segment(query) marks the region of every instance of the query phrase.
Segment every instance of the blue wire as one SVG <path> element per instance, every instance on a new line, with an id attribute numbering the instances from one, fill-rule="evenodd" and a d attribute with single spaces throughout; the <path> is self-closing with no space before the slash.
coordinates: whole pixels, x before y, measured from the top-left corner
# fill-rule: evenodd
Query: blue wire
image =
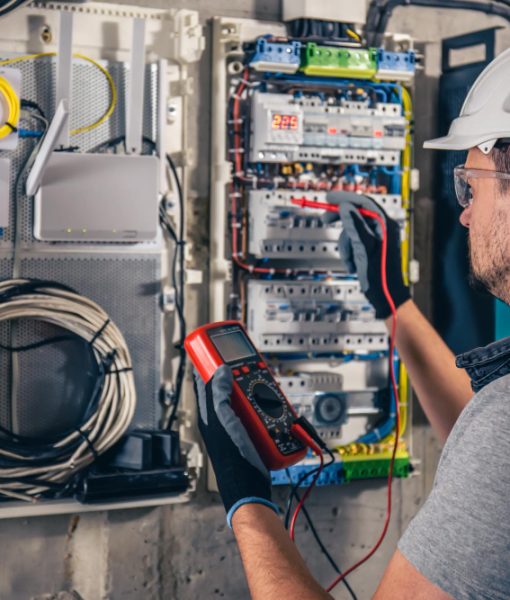
<path id="1" fill-rule="evenodd" d="M 41 131 L 35 131 L 31 130 L 19 129 L 18 132 L 20 138 L 38 138 L 43 136 L 43 132 Z"/>

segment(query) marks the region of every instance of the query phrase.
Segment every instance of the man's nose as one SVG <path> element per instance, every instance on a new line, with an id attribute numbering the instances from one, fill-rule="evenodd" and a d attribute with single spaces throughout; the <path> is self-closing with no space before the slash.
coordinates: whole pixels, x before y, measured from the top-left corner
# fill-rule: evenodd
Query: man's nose
<path id="1" fill-rule="evenodd" d="M 464 227 L 468 228 L 470 227 L 471 209 L 471 205 L 470 205 L 463 210 L 459 218 L 460 222 Z"/>

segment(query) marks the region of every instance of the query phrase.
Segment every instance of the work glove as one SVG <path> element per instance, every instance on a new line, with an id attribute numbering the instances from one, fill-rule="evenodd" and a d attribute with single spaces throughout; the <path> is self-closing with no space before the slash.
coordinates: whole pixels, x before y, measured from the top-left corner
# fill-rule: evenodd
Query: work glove
<path id="1" fill-rule="evenodd" d="M 329 213 L 324 217 L 328 223 L 340 218 L 343 226 L 339 242 L 339 251 L 350 273 L 357 273 L 361 289 L 375 309 L 376 317 L 383 320 L 392 313 L 383 291 L 381 272 L 382 234 L 381 228 L 377 221 L 364 217 L 359 213 L 358 208 L 363 208 L 377 213 L 383 217 L 386 223 L 387 241 L 386 275 L 388 289 L 396 308 L 410 299 L 410 290 L 403 282 L 400 246 L 400 228 L 397 222 L 389 218 L 383 209 L 372 199 L 367 196 L 349 192 L 328 192 L 326 202 L 339 205 L 339 214 Z"/>
<path id="2" fill-rule="evenodd" d="M 195 369 L 194 373 L 195 388 L 198 404 L 198 423 L 200 432 L 203 438 L 216 476 L 219 491 L 227 513 L 227 522 L 230 528 L 233 514 L 241 505 L 255 503 L 266 505 L 279 514 L 279 508 L 271 502 L 271 487 L 270 476 L 247 432 L 240 420 L 231 408 L 230 401 L 233 379 L 230 368 L 223 364 L 217 370 L 209 382 L 205 384 Z"/>

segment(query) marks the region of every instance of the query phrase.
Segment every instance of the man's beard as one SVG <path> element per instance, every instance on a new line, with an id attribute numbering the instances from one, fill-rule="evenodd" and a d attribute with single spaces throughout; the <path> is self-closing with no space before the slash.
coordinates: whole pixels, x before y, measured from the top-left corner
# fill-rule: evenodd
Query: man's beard
<path id="1" fill-rule="evenodd" d="M 468 236 L 468 254 L 469 274 L 468 279 L 470 287 L 476 292 L 482 294 L 500 298 L 507 303 L 507 299 L 502 297 L 498 292 L 502 284 L 504 284 L 510 273 L 510 265 L 505 265 L 499 268 L 493 265 L 491 271 L 487 272 L 477 271 L 474 267 L 473 262 L 473 255 L 471 242 Z"/>

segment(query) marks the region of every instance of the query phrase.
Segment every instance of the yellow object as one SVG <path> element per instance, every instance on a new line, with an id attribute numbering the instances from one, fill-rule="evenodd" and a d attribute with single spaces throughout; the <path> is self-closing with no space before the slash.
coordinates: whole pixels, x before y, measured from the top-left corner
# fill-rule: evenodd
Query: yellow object
<path id="1" fill-rule="evenodd" d="M 110 90 L 110 103 L 108 108 L 104 114 L 92 124 L 80 127 L 75 129 L 70 132 L 71 135 L 79 135 L 77 134 L 88 132 L 98 127 L 102 124 L 113 114 L 117 101 L 117 90 L 113 79 L 106 69 L 97 62 L 91 58 L 75 52 L 72 57 L 81 59 L 90 63 L 100 70 L 107 79 Z M 0 66 L 5 66 L 29 60 L 33 60 L 46 57 L 51 57 L 56 56 L 56 52 L 38 53 L 37 54 L 25 55 L 11 59 L 0 61 Z"/>
<path id="2" fill-rule="evenodd" d="M 346 31 L 347 35 L 352 38 L 359 42 L 361 42 L 361 38 L 357 33 L 352 30 L 348 28 Z"/>
<path id="3" fill-rule="evenodd" d="M 409 91 L 402 85 L 402 100 L 406 122 L 405 148 L 402 154 L 402 202 L 404 210 L 409 210 L 411 197 L 410 180 L 412 161 L 412 143 L 411 130 L 412 108 L 412 100 Z M 409 396 L 408 375 L 403 362 L 400 366 L 399 389 L 400 415 L 400 435 L 404 434 L 406 429 L 408 418 L 408 402 Z M 402 265 L 405 284 L 409 284 L 410 236 L 410 219 L 407 217 L 405 229 L 406 233 L 405 240 L 402 245 Z"/>
<path id="4" fill-rule="evenodd" d="M 20 101 L 13 87 L 5 77 L 0 76 L 0 94 L 5 100 L 7 107 L 7 117 L 4 125 L 0 126 L 0 139 L 7 137 L 9 135 L 17 128 L 20 115 Z"/>

